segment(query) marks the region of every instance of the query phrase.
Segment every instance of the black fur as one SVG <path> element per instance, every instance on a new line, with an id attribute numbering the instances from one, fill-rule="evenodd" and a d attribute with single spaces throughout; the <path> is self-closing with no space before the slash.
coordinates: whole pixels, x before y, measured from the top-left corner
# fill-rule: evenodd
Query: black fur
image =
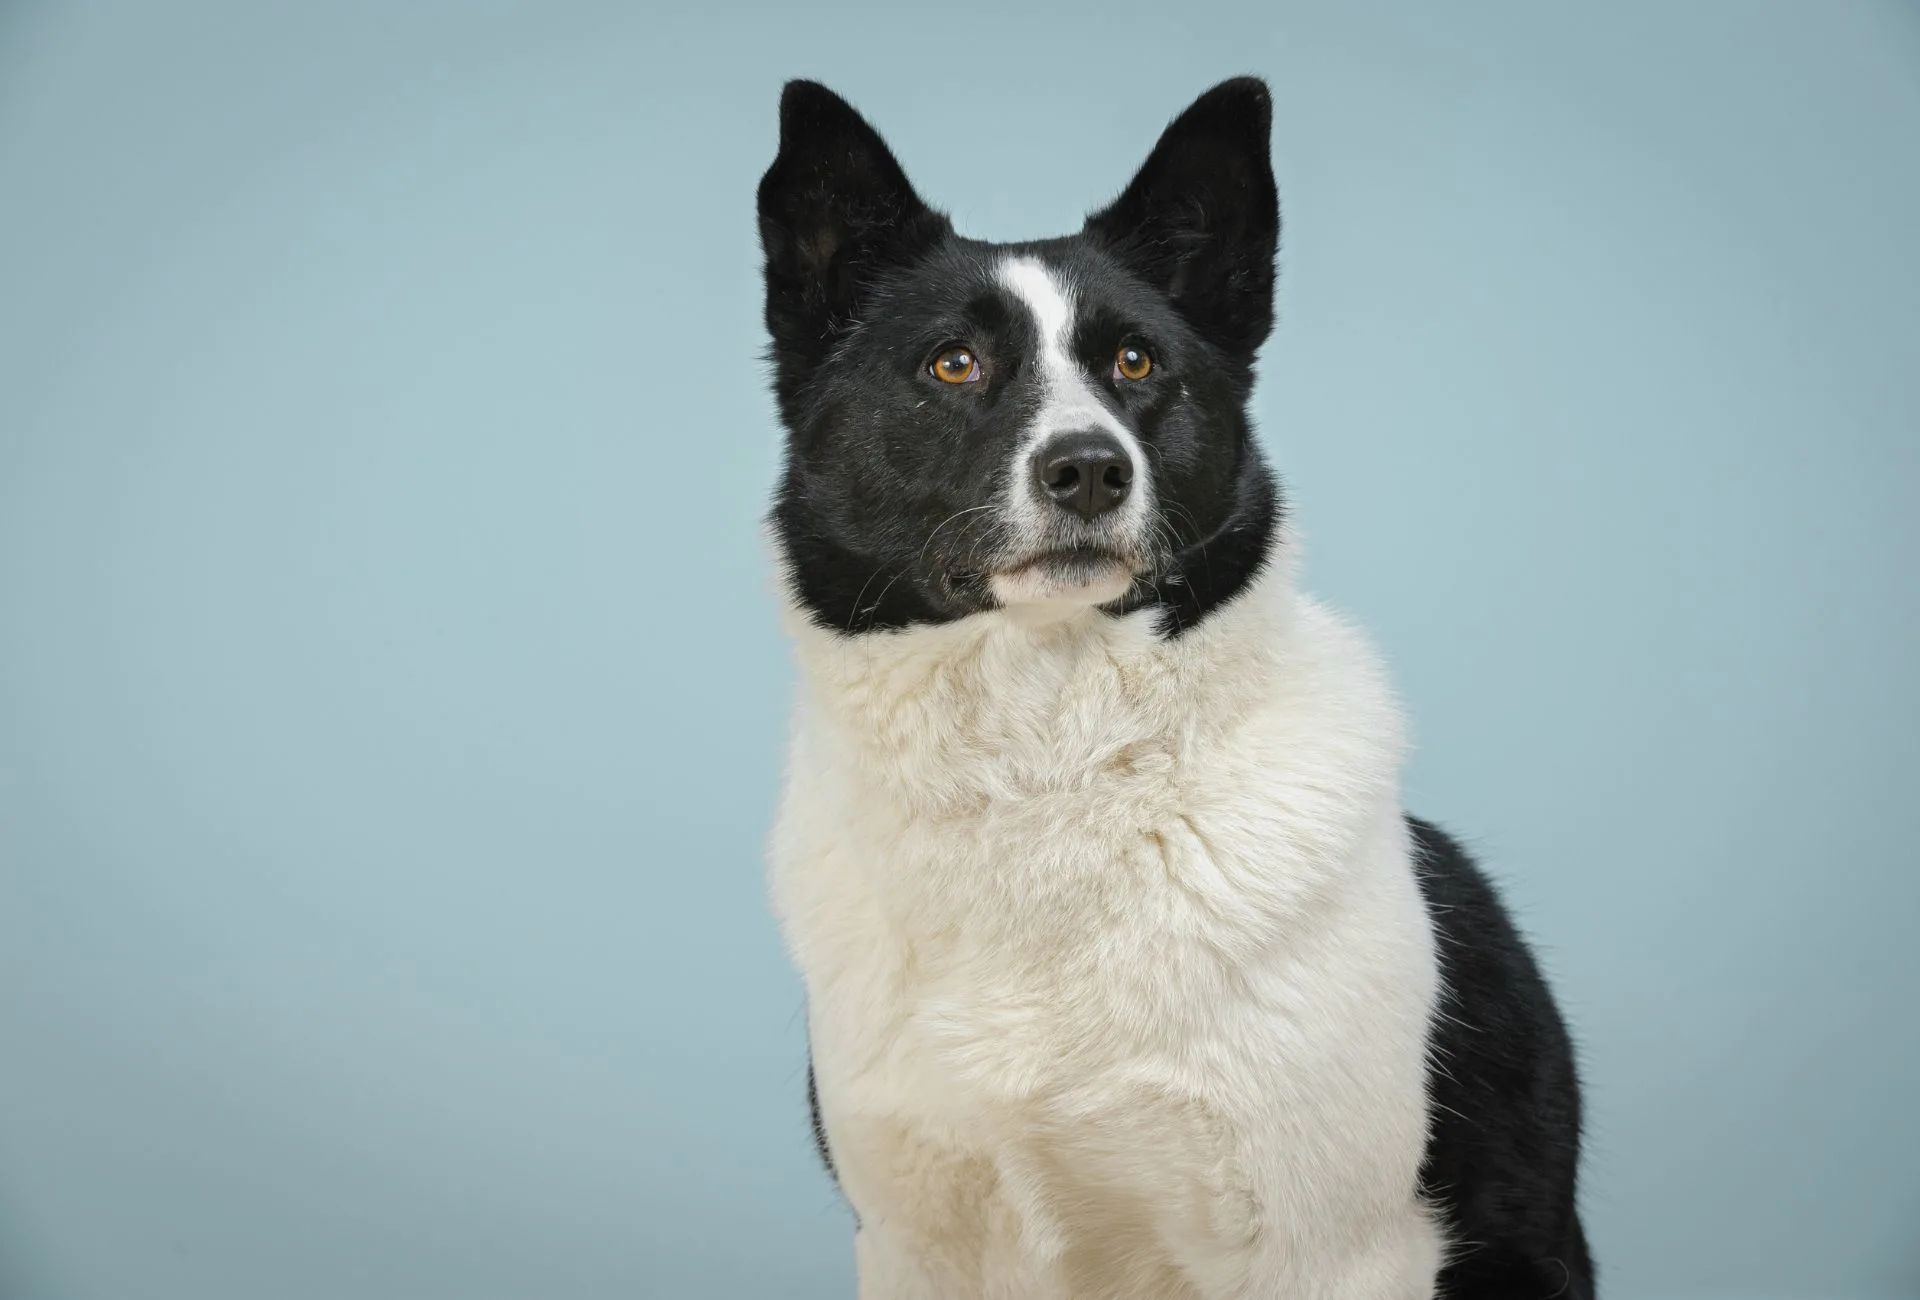
<path id="1" fill-rule="evenodd" d="M 1548 986 L 1487 878 L 1452 839 L 1428 822 L 1408 817 L 1419 877 L 1437 941 L 1444 1002 L 1431 1030 L 1430 1133 L 1421 1182 L 1428 1197 L 1444 1211 L 1454 1254 L 1441 1278 L 1441 1297 L 1592 1300 L 1595 1276 L 1575 1202 L 1581 1131 L 1581 1103 L 1572 1046 Z"/>
<path id="2" fill-rule="evenodd" d="M 1267 560 L 1284 507 L 1245 416 L 1257 351 L 1271 330 L 1279 211 L 1268 151 L 1271 105 L 1263 83 L 1243 78 L 1215 87 L 1172 123 L 1127 189 L 1074 236 L 1014 246 L 967 241 L 917 195 L 879 135 L 846 103 L 816 83 L 792 82 L 782 96 L 780 151 L 758 190 L 775 392 L 788 435 L 786 462 L 772 515 L 796 598 L 819 624 L 851 636 L 962 618 L 994 606 L 987 575 L 1019 557 L 1001 512 L 1013 449 L 1036 407 L 1034 321 L 994 276 L 1007 254 L 1034 256 L 1075 287 L 1077 360 L 1097 379 L 1118 345 L 1140 343 L 1156 361 L 1145 382 L 1107 382 L 1101 398 L 1145 448 L 1161 508 L 1132 589 L 1106 612 L 1157 611 L 1160 635 L 1174 638 L 1232 599 Z M 1595 1278 L 1575 1203 L 1582 1109 L 1571 1045 L 1549 990 L 1488 881 L 1454 842 L 1431 824 L 1409 817 L 1421 887 L 1437 939 L 1445 1002 L 1432 1027 L 1431 1122 L 1420 1186 L 1445 1219 L 1453 1249 L 1439 1291 L 1453 1300 L 1592 1300 Z M 983 359 L 981 382 L 955 389 L 926 374 L 930 358 L 958 343 Z M 808 1099 L 814 1138 L 830 1174 L 834 1164 L 809 1066 Z"/>

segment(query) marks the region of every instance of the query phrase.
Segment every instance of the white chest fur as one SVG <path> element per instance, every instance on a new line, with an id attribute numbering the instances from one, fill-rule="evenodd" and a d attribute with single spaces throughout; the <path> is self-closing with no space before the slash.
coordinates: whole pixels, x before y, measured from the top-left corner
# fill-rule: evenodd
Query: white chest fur
<path id="1" fill-rule="evenodd" d="M 863 1298 L 1428 1296 L 1441 1246 L 1414 1189 L 1425 1134 L 1424 1043 L 1435 991 L 1433 941 L 1409 862 L 1396 782 L 1403 746 L 1397 710 L 1364 640 L 1294 590 L 1279 567 L 1181 639 L 1159 641 L 1143 616 L 1035 622 L 995 613 L 940 627 L 839 639 L 792 615 L 803 689 L 771 864 L 774 902 L 808 989 L 811 1040 L 824 1118 L 842 1185 L 862 1221 L 857 1245 Z"/>

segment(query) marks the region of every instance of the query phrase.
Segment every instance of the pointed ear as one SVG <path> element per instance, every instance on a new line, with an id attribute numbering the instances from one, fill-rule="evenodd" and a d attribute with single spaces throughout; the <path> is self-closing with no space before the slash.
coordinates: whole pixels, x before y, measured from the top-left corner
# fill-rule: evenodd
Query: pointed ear
<path id="1" fill-rule="evenodd" d="M 947 221 L 920 201 L 893 155 L 876 131 L 845 101 L 821 84 L 795 80 L 786 85 L 780 101 L 780 150 L 758 189 L 759 226 L 765 259 L 766 319 L 778 350 L 823 351 L 839 328 L 854 317 L 859 291 L 875 272 L 922 252 L 947 229 Z"/>
<path id="2" fill-rule="evenodd" d="M 1145 164 L 1116 201 L 1088 218 L 1085 230 L 1171 298 L 1178 310 L 1210 341 L 1234 354 L 1250 357 L 1271 331 L 1274 270 L 1280 224 L 1277 192 L 1270 157 L 1271 97 L 1263 80 L 1240 77 L 1211 88 L 1166 128 Z"/>

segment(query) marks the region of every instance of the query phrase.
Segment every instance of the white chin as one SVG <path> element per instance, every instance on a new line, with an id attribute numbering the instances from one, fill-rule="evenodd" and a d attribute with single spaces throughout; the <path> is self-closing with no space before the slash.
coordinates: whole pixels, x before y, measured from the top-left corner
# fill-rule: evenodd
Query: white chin
<path id="1" fill-rule="evenodd" d="M 994 596 L 1005 608 L 1032 607 L 1069 610 L 1107 604 L 1127 594 L 1134 577 L 1128 565 L 1111 558 L 1052 557 L 990 576 L 989 585 Z"/>

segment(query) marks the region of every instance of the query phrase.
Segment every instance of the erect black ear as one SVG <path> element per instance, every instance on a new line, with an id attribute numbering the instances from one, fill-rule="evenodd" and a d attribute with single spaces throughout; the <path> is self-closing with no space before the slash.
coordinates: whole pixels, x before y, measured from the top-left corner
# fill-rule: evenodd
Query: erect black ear
<path id="1" fill-rule="evenodd" d="M 874 273 L 924 251 L 947 227 L 946 218 L 921 202 L 883 139 L 847 102 L 818 82 L 798 80 L 786 84 L 780 102 L 779 153 L 758 187 L 758 216 L 765 261 L 767 324 L 779 352 L 816 355 L 832 344 L 832 336 L 854 315 L 860 289 Z"/>
<path id="2" fill-rule="evenodd" d="M 1272 331 L 1274 268 L 1280 224 L 1277 192 L 1270 159 L 1271 97 L 1263 80 L 1247 77 L 1226 81 L 1206 92 L 1166 128 L 1145 164 L 1116 201 L 1087 219 L 1086 230 L 1120 256 L 1124 262 L 1168 294 L 1179 311 L 1210 341 L 1236 355 L 1250 356 Z"/>

